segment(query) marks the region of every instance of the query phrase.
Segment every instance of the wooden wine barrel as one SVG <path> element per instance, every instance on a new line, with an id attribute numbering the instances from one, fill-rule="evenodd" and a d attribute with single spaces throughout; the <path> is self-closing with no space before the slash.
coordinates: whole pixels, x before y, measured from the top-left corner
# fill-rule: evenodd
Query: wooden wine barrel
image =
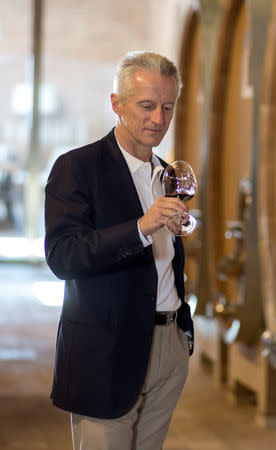
<path id="1" fill-rule="evenodd" d="M 261 263 L 261 273 L 262 295 L 264 305 L 265 323 L 267 331 L 271 333 L 274 337 L 274 344 L 276 337 L 276 145 L 275 147 L 276 139 L 276 0 L 273 6 L 271 23 L 268 29 L 267 43 L 265 57 L 262 97 L 260 107 L 260 126 L 258 177 L 257 181 L 258 185 L 258 196 L 259 244 Z"/>
<path id="2" fill-rule="evenodd" d="M 270 27 L 272 1 L 255 0 L 249 3 L 252 34 L 251 75 L 254 88 L 252 140 L 252 165 L 251 169 L 252 191 L 252 202 L 247 211 L 244 250 L 245 259 L 243 275 L 244 279 L 244 288 L 242 301 L 235 313 L 240 323 L 240 329 L 237 342 L 233 342 L 228 348 L 228 388 L 237 397 L 241 386 L 246 386 L 255 396 L 259 422 L 268 426 L 275 426 L 276 420 L 276 379 L 275 302 L 275 202 L 275 161 L 274 136 L 276 96 L 275 60 L 275 34 L 276 14 L 275 5 L 272 23 Z M 263 83 L 263 96 L 260 90 Z M 265 323 L 268 329 L 264 333 Z M 261 344 L 261 336 L 265 349 Z M 268 40 L 266 35 L 269 29 Z"/>
<path id="3" fill-rule="evenodd" d="M 261 283 L 259 247 L 264 246 L 263 255 L 270 251 L 270 274 L 275 258 L 271 249 L 275 247 L 275 217 L 271 212 L 269 221 L 265 215 L 268 209 L 263 197 L 271 196 L 272 188 L 267 179 L 263 186 L 264 194 L 259 195 L 260 181 L 256 182 L 262 174 L 262 182 L 275 165 L 274 153 L 271 144 L 265 147 L 271 158 L 260 156 L 258 166 L 258 138 L 260 133 L 261 146 L 274 139 L 273 129 L 275 106 L 271 86 L 275 82 L 266 75 L 271 100 L 264 96 L 263 121 L 259 127 L 260 86 L 263 73 L 263 59 L 267 27 L 271 10 L 271 1 L 256 0 L 249 2 L 242 0 L 222 1 L 223 9 L 214 70 L 213 97 L 210 109 L 210 128 L 207 133 L 208 150 L 204 164 L 203 176 L 206 193 L 203 209 L 203 256 L 200 266 L 200 276 L 203 281 L 199 301 L 203 298 L 206 305 L 206 315 L 200 318 L 197 334 L 201 339 L 202 355 L 213 362 L 218 380 L 225 380 L 232 392 L 238 392 L 237 386 L 243 385 L 256 393 L 259 413 L 268 417 L 275 414 L 275 398 L 276 374 L 264 356 L 260 343 L 260 338 L 264 328 L 263 306 L 260 287 Z M 258 247 L 258 221 L 267 221 L 260 237 L 261 242 Z M 270 78 L 275 70 L 275 59 L 270 48 Z M 207 12 L 213 2 L 202 0 Z M 263 159 L 271 161 L 264 171 Z M 267 104 L 272 107 L 268 121 Z M 275 265 L 274 273 L 265 277 L 275 280 Z M 209 301 L 203 296 L 206 285 Z M 239 325 L 238 332 L 234 333 L 235 322 Z M 262 273 L 269 266 L 262 266 Z M 208 17 L 202 21 L 208 25 Z M 275 306 L 275 284 L 273 297 Z M 258 198 L 259 212 L 256 207 Z M 261 211 L 260 203 L 265 208 Z"/>
<path id="4" fill-rule="evenodd" d="M 215 69 L 211 115 L 209 156 L 206 174 L 207 201 L 206 218 L 209 244 L 208 265 L 209 273 L 212 279 L 213 310 L 216 315 L 222 318 L 227 330 L 233 323 L 238 306 L 244 302 L 243 296 L 245 279 L 244 274 L 244 267 L 246 263 L 246 253 L 245 244 L 247 216 L 250 205 L 251 197 L 252 133 L 252 121 L 253 93 L 250 81 L 250 53 L 251 49 L 250 30 L 250 16 L 247 2 L 242 0 L 234 0 L 226 3 L 222 20 Z"/>
<path id="5" fill-rule="evenodd" d="M 183 84 L 182 92 L 177 104 L 175 124 L 175 159 L 186 159 L 191 165 L 196 173 L 200 175 L 201 167 L 201 157 L 200 153 L 201 137 L 202 115 L 202 98 L 200 68 L 200 31 L 199 12 L 191 8 L 188 12 L 185 19 L 180 56 L 179 68 Z"/>
<path id="6" fill-rule="evenodd" d="M 199 182 L 200 182 L 201 166 L 201 139 L 202 117 L 202 96 L 201 83 L 200 60 L 200 21 L 199 10 L 195 9 L 191 6 L 188 10 L 185 16 L 185 21 L 180 49 L 179 66 L 183 87 L 181 95 L 179 99 L 176 111 L 175 128 L 175 145 L 174 160 L 186 160 L 193 168 Z M 184 243 L 186 251 L 186 264 L 185 268 L 186 282 L 186 290 L 188 297 L 195 294 L 198 272 L 197 268 L 198 250 L 200 243 L 198 237 L 198 233 L 194 232 L 191 236 L 184 238 Z M 189 203 L 189 207 L 191 211 L 198 215 L 199 209 L 199 193 Z"/>

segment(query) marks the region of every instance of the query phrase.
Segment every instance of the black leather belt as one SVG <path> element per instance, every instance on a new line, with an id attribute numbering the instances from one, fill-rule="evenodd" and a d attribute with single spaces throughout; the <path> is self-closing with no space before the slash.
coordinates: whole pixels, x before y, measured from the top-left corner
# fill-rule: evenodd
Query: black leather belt
<path id="1" fill-rule="evenodd" d="M 158 325 L 163 325 L 167 326 L 171 324 L 169 323 L 175 322 L 177 317 L 177 311 L 162 312 L 158 311 L 155 314 L 155 324 Z"/>

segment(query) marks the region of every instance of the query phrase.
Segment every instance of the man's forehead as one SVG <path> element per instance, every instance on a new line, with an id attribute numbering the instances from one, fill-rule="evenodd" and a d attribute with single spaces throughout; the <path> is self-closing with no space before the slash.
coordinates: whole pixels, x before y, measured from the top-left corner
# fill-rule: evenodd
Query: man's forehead
<path id="1" fill-rule="evenodd" d="M 132 75 L 130 82 L 129 91 L 130 95 L 137 95 L 141 93 L 149 93 L 167 92 L 171 95 L 177 95 L 178 89 L 177 83 L 173 77 L 169 76 L 162 76 L 158 71 L 140 70 L 136 70 Z"/>
<path id="2" fill-rule="evenodd" d="M 176 82 L 172 76 L 167 76 L 163 75 L 157 70 L 148 70 L 138 69 L 133 72 L 131 77 L 132 81 L 133 81 L 140 84 L 156 82 L 174 82 L 176 85 Z"/>

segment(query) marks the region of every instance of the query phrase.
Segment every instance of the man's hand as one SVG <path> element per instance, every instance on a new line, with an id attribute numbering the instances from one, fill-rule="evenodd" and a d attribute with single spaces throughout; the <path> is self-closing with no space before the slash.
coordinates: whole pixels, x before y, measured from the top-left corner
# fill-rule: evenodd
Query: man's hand
<path id="1" fill-rule="evenodd" d="M 178 198 L 170 197 L 159 197 L 153 204 L 145 214 L 140 218 L 139 223 L 140 229 L 144 236 L 151 235 L 153 234 L 165 225 L 168 219 L 168 217 L 177 212 L 188 212 L 188 208 L 183 201 Z"/>

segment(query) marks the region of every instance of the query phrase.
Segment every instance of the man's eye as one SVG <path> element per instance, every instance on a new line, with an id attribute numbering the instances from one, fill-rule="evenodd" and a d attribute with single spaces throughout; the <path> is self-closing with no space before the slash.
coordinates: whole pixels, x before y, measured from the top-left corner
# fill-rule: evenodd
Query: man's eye
<path id="1" fill-rule="evenodd" d="M 173 106 L 165 106 L 162 108 L 166 111 L 172 111 L 173 110 Z"/>
<path id="2" fill-rule="evenodd" d="M 152 109 L 152 105 L 141 105 L 144 110 L 151 110 Z"/>

